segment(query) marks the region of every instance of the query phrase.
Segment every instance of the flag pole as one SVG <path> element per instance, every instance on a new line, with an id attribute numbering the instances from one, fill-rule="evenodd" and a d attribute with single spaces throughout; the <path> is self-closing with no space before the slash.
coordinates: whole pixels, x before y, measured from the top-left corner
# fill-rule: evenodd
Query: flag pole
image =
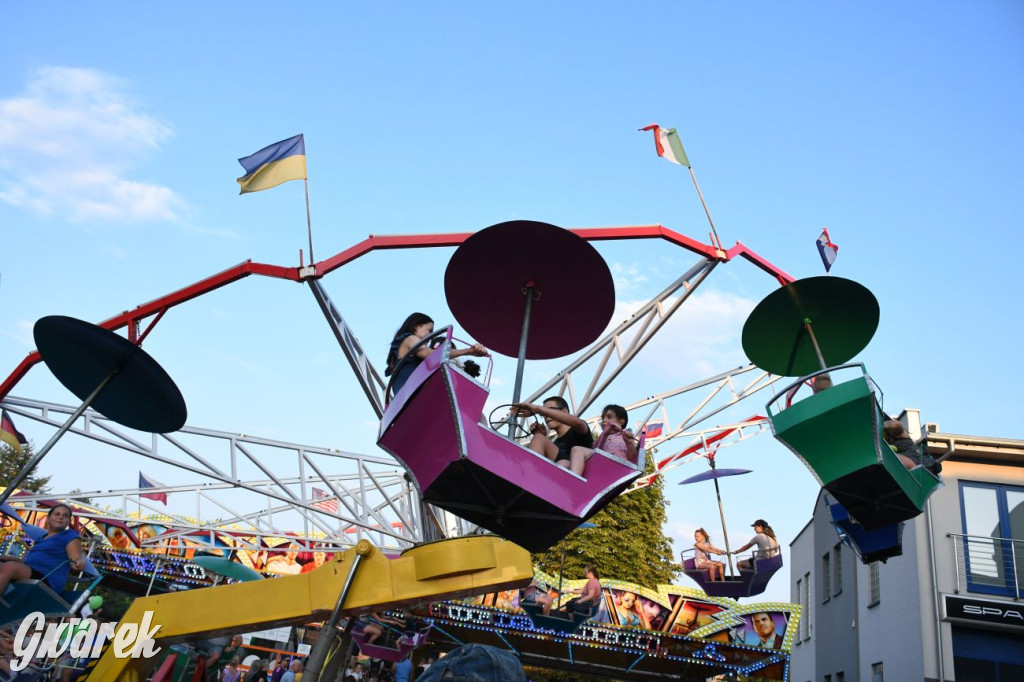
<path id="1" fill-rule="evenodd" d="M 312 241 L 311 226 L 310 210 L 308 186 L 308 178 L 304 178 L 306 211 L 307 215 L 307 224 L 309 244 L 310 262 L 310 266 L 315 264 Z"/>
<path id="2" fill-rule="evenodd" d="M 691 166 L 687 166 L 690 175 L 692 179 L 701 202 L 704 209 L 713 233 L 714 239 L 717 243 L 717 248 L 724 251 L 716 230 L 711 216 L 694 173 Z"/>

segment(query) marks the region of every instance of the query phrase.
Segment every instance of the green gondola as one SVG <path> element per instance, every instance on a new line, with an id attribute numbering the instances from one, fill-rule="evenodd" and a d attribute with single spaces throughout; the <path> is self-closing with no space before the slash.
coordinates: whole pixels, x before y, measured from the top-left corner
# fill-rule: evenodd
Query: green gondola
<path id="1" fill-rule="evenodd" d="M 907 470 L 883 438 L 885 415 L 881 408 L 882 395 L 862 364 L 844 365 L 867 345 L 878 325 L 879 307 L 872 293 L 856 282 L 836 277 L 815 277 L 793 282 L 775 291 L 760 302 L 744 324 L 743 349 L 756 366 L 779 375 L 802 377 L 767 404 L 768 415 L 775 437 L 803 461 L 821 485 L 836 498 L 863 528 L 872 530 L 913 518 L 920 514 L 929 495 L 940 483 L 940 479 L 922 466 Z M 833 373 L 849 368 L 860 368 L 861 376 L 843 381 L 789 406 L 782 400 L 789 389 L 822 374 Z"/>
<path id="2" fill-rule="evenodd" d="M 921 513 L 926 499 L 941 481 L 924 466 L 907 470 L 883 438 L 884 413 L 881 408 L 881 394 L 861 364 L 844 366 L 859 367 L 863 375 L 843 382 L 783 409 L 784 392 L 768 404 L 768 414 L 775 437 L 802 460 L 822 486 L 837 499 L 856 521 L 868 531 L 910 519 Z M 833 374 L 845 367 L 841 366 L 828 369 Z"/>

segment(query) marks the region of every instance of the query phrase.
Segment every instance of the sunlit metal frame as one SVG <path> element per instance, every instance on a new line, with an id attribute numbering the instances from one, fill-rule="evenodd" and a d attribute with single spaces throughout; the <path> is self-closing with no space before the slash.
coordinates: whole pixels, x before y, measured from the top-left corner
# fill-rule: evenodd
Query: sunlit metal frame
<path id="1" fill-rule="evenodd" d="M 450 532 L 468 532 L 466 525 L 419 503 L 414 491 L 391 460 L 185 426 L 180 432 L 227 442 L 229 465 L 220 468 L 170 435 L 142 436 L 119 427 L 94 412 L 86 412 L 71 432 L 189 471 L 215 482 L 167 489 L 173 492 L 193 492 L 198 504 L 205 498 L 232 515 L 231 522 L 247 523 L 256 531 L 280 535 L 273 523 L 273 514 L 286 510 L 300 514 L 307 537 L 314 528 L 325 534 L 356 528 L 355 542 L 366 532 L 377 533 L 384 542 L 402 546 L 423 540 L 426 525 Z M 531 396 L 531 402 L 558 384 L 578 414 L 584 412 L 718 264 L 742 257 L 786 285 L 793 278 L 739 242 L 727 252 L 658 225 L 571 229 L 588 241 L 659 238 L 699 255 L 700 261 Z M 473 233 L 450 233 L 433 235 L 373 236 L 327 259 L 306 267 L 283 267 L 247 261 L 188 286 L 103 321 L 99 325 L 111 331 L 126 327 L 129 341 L 140 343 L 172 307 L 254 274 L 291 281 L 308 283 L 377 416 L 383 415 L 383 382 L 318 279 L 369 252 L 380 249 L 446 247 L 458 246 Z M 663 407 L 666 398 L 719 380 L 715 389 L 685 420 L 663 439 L 684 435 L 688 428 L 770 384 L 755 382 L 738 391 L 732 386 L 732 377 L 751 368 L 742 368 L 655 398 L 651 412 Z M 40 359 L 39 352 L 31 352 L 0 385 L 0 400 L 14 413 L 54 426 L 50 413 L 70 414 L 70 407 L 7 396 L 14 387 Z M 267 502 L 265 510 L 241 514 L 209 495 L 213 490 L 239 488 L 263 495 Z M 270 466 L 247 449 L 248 444 L 295 451 L 297 467 L 291 476 L 279 476 L 280 459 Z M 306 491 L 315 481 L 325 485 L 348 513 L 330 514 L 317 507 Z M 313 456 L 330 457 L 356 465 L 355 479 L 325 471 L 314 463 Z M 268 478 L 243 482 L 236 477 L 239 456 L 255 464 Z M 588 361 L 603 353 L 583 395 L 575 396 L 576 379 Z M 89 497 L 118 497 L 141 504 L 138 490 L 88 493 Z M 700 411 L 727 386 L 733 398 L 714 411 Z M 403 524 L 400 534 L 388 529 L 386 512 L 394 514 Z M 170 447 L 185 456 L 180 460 L 162 454 Z M 368 493 L 382 496 L 377 504 L 368 501 Z M 329 517 L 341 527 L 335 531 L 324 517 Z M 180 533 L 196 530 L 185 523 Z"/>

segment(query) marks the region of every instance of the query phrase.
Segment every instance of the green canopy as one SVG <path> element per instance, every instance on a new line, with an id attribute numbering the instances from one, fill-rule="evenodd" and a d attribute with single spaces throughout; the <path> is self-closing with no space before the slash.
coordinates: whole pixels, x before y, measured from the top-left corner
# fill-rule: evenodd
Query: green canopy
<path id="1" fill-rule="evenodd" d="M 761 369 L 783 376 L 804 376 L 824 368 L 815 351 L 812 335 L 816 338 L 826 367 L 844 364 L 858 354 L 871 340 L 879 322 L 879 305 L 873 294 L 859 283 L 838 277 L 821 276 L 799 280 L 773 291 L 758 304 L 747 319 L 742 332 L 742 345 L 749 360 Z"/>
<path id="2" fill-rule="evenodd" d="M 264 578 L 260 573 L 253 569 L 230 559 L 226 558 L 207 556 L 202 556 L 193 558 L 191 563 L 201 566 L 205 570 L 219 574 L 228 578 L 244 581 L 259 580 Z"/>

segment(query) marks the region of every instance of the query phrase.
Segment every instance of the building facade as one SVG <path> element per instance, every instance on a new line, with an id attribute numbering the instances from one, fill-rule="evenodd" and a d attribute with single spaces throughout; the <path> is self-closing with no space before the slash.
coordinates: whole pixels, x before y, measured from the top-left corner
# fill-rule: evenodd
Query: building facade
<path id="1" fill-rule="evenodd" d="M 802 605 L 804 615 L 793 647 L 790 678 L 793 682 L 906 682 L 918 681 L 995 682 L 1024 682 L 1024 441 L 941 433 L 935 424 L 927 424 L 928 448 L 933 457 L 943 456 L 943 485 L 932 494 L 922 515 L 905 524 L 902 538 L 903 555 L 866 566 L 840 539 L 833 527 L 824 492 L 818 496 L 811 519 L 791 544 L 791 601 Z M 919 436 L 921 429 L 918 412 L 910 409 L 901 416 L 913 436 Z"/>

